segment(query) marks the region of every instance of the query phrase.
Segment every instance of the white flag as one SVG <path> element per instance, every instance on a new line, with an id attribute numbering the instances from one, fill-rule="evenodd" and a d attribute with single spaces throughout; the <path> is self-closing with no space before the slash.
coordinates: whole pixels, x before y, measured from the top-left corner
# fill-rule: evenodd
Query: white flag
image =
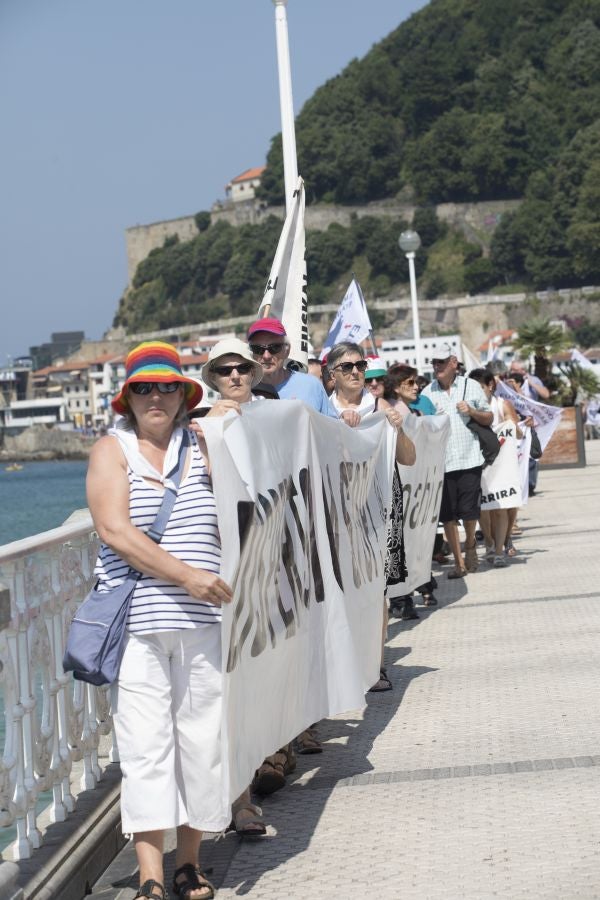
<path id="1" fill-rule="evenodd" d="M 488 344 L 487 355 L 487 362 L 493 361 L 497 358 L 498 354 L 498 346 L 490 339 Z"/>
<path id="2" fill-rule="evenodd" d="M 473 369 L 481 368 L 483 364 L 468 348 L 464 343 L 461 344 L 462 350 L 462 361 L 466 368 L 467 372 Z"/>
<path id="3" fill-rule="evenodd" d="M 268 315 L 278 318 L 284 325 L 290 344 L 289 366 L 307 371 L 308 353 L 308 322 L 306 284 L 307 280 L 305 254 L 305 228 L 304 223 L 305 197 L 303 180 L 299 177 L 297 187 L 294 193 L 294 203 L 285 220 L 263 298 L 258 311 L 258 319 Z M 269 311 L 264 310 L 266 306 L 271 306 Z"/>
<path id="4" fill-rule="evenodd" d="M 594 370 L 593 364 L 576 348 L 571 348 L 571 361 L 577 364 L 582 368 L 588 368 Z"/>
<path id="5" fill-rule="evenodd" d="M 353 279 L 343 299 L 324 343 L 320 358 L 324 359 L 334 346 L 343 341 L 351 341 L 358 344 L 370 335 L 372 328 L 362 292 L 357 281 Z"/>

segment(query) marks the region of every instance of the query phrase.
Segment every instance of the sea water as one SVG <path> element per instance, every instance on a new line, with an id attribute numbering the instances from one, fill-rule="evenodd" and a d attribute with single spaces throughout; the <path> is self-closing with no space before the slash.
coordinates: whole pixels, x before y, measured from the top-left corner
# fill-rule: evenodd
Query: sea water
<path id="1" fill-rule="evenodd" d="M 41 532 L 61 526 L 73 511 L 86 507 L 85 484 L 87 461 L 22 462 L 22 469 L 15 471 L 6 470 L 8 463 L 0 464 L 0 545 L 35 535 Z M 0 852 L 17 836 L 14 827 L 0 828 Z M 0 755 L 4 752 L 5 729 L 3 696 L 0 690 Z M 50 803 L 52 796 L 50 791 L 39 796 L 38 809 L 42 808 Z M 41 686 L 36 684 L 36 693 L 41 711 Z"/>
<path id="2" fill-rule="evenodd" d="M 46 462 L 24 462 L 18 471 L 7 471 L 7 463 L 0 464 L 0 545 L 25 538 L 53 528 L 60 527 L 74 510 L 86 507 L 85 480 L 87 461 L 50 461 Z"/>

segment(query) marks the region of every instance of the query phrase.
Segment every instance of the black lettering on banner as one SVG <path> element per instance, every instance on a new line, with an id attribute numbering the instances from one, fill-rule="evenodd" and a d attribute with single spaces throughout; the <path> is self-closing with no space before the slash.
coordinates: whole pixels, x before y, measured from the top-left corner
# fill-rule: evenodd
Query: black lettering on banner
<path id="1" fill-rule="evenodd" d="M 425 482 L 422 499 L 419 508 L 418 524 L 420 528 L 425 524 L 429 516 L 429 512 L 431 504 L 431 500 L 433 495 L 432 485 L 428 477 L 427 481 Z"/>
<path id="2" fill-rule="evenodd" d="M 314 506 L 312 482 L 309 468 L 303 468 L 300 473 L 300 488 L 309 517 L 309 538 L 310 582 L 315 598 L 317 602 L 323 602 L 325 598 L 323 575 L 321 569 L 318 551 L 314 518 Z"/>
<path id="3" fill-rule="evenodd" d="M 273 552 L 279 543 L 279 531 L 277 517 L 271 514 L 271 510 L 284 505 L 287 493 L 285 481 L 278 486 L 277 492 L 270 488 L 268 492 L 271 504 L 265 495 L 258 494 L 257 502 L 262 508 L 264 514 L 260 545 L 257 549 L 257 557 L 258 563 L 256 574 L 258 605 L 257 627 L 251 647 L 251 653 L 252 657 L 260 655 L 266 647 L 268 633 L 273 647 L 275 643 L 275 631 L 270 616 L 270 610 L 274 597 L 279 597 L 278 589 L 273 596 L 273 572 L 277 583 L 279 554 Z"/>
<path id="4" fill-rule="evenodd" d="M 441 503 L 441 494 L 443 487 L 443 475 L 439 475 L 436 486 L 435 495 L 433 495 L 431 522 L 439 522 L 439 514 Z M 437 466 L 434 469 L 434 474 L 433 478 L 435 478 L 437 474 Z"/>
<path id="5" fill-rule="evenodd" d="M 292 476 L 258 495 L 255 502 L 243 501 L 238 503 L 239 564 L 232 586 L 234 594 L 230 643 L 227 659 L 227 672 L 233 671 L 238 664 L 244 644 L 251 638 L 250 654 L 255 657 L 263 653 L 269 643 L 275 648 L 281 630 L 278 615 L 285 629 L 285 640 L 295 635 L 303 611 L 313 602 L 325 602 L 325 587 L 316 534 L 314 491 L 310 468 L 303 467 L 295 480 Z M 384 554 L 377 538 L 378 531 L 369 502 L 373 495 L 376 499 L 375 520 L 378 512 L 387 515 L 373 462 L 342 463 L 340 467 L 341 507 L 350 542 L 354 582 L 357 588 L 373 579 L 383 567 Z M 334 577 L 342 591 L 343 583 L 340 561 L 340 520 L 330 472 L 327 466 L 322 488 L 326 528 Z M 291 595 L 292 608 L 286 609 L 282 601 Z M 372 478 L 373 488 L 371 493 L 368 486 Z"/>
<path id="6" fill-rule="evenodd" d="M 369 485 L 371 480 L 371 473 L 374 466 L 374 460 L 363 462 L 362 471 L 362 482 L 359 501 L 360 502 L 361 518 L 363 526 L 363 536 L 365 541 L 367 553 L 367 569 L 370 581 L 372 580 L 377 569 L 377 554 L 373 544 L 372 538 L 376 536 L 377 532 L 369 505 Z"/>
<path id="7" fill-rule="evenodd" d="M 335 578 L 340 590 L 344 590 L 343 582 L 339 558 L 339 523 L 338 512 L 331 482 L 331 474 L 327 465 L 325 469 L 327 480 L 327 486 L 323 477 L 322 482 L 322 491 L 326 528 L 333 570 Z"/>
<path id="8" fill-rule="evenodd" d="M 413 492 L 412 503 L 409 516 L 405 516 L 405 521 L 407 521 L 411 529 L 417 528 L 417 521 L 419 505 L 419 494 L 423 486 L 420 481 Z"/>
<path id="9" fill-rule="evenodd" d="M 373 579 L 373 566 L 377 567 L 377 559 L 370 541 L 369 528 L 364 508 L 367 500 L 368 482 L 371 468 L 373 464 L 342 462 L 340 466 L 340 474 L 342 513 L 349 537 L 351 546 L 353 578 L 355 587 L 359 588 Z"/>
<path id="10" fill-rule="evenodd" d="M 240 560 L 232 588 L 236 599 L 233 611 L 230 644 L 227 662 L 227 672 L 232 671 L 238 663 L 241 650 L 254 626 L 256 630 L 252 647 L 253 655 L 257 655 L 265 648 L 267 629 L 273 643 L 275 634 L 268 612 L 271 599 L 277 597 L 279 592 L 279 568 L 281 537 L 284 521 L 286 492 L 286 482 L 282 482 L 276 490 L 271 489 L 266 496 L 260 494 L 255 505 L 250 501 L 241 501 L 238 505 L 238 530 L 240 541 Z M 263 559 L 263 549 L 268 546 L 271 552 L 266 555 L 269 565 L 265 566 Z M 257 558 L 261 560 L 261 565 L 255 566 Z M 245 621 L 240 625 L 245 614 Z"/>
<path id="11" fill-rule="evenodd" d="M 308 305 L 307 294 L 307 275 L 305 270 L 303 276 L 303 282 L 301 294 L 301 350 L 308 353 L 308 316 L 307 309 Z"/>

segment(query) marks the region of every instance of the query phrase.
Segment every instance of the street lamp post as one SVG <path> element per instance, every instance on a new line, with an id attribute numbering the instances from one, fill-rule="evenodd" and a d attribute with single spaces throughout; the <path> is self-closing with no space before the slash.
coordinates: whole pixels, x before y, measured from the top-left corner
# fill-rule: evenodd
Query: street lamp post
<path id="1" fill-rule="evenodd" d="M 416 366 L 419 374 L 423 374 L 423 363 L 418 308 L 415 269 L 414 261 L 416 253 L 421 244 L 421 239 L 417 232 L 413 230 L 409 230 L 401 233 L 398 242 L 408 261 L 409 267 L 409 271 L 413 328 L 413 335 L 415 343 L 416 361 Z"/>

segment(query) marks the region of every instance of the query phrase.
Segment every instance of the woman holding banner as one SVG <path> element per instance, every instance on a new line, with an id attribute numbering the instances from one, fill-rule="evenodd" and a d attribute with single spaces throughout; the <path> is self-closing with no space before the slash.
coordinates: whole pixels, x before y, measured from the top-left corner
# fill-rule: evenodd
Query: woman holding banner
<path id="1" fill-rule="evenodd" d="M 510 538 L 510 531 L 521 503 L 516 503 L 512 506 L 505 506 L 501 508 L 481 509 L 480 522 L 486 544 L 485 560 L 495 568 L 505 568 L 508 564 L 509 549 L 512 545 Z M 518 416 L 511 402 L 496 396 L 496 377 L 492 372 L 482 368 L 471 370 L 469 377 L 480 383 L 493 414 L 492 428 L 498 431 L 504 422 L 509 421 L 515 426 L 517 438 L 521 438 L 522 434 L 518 427 Z M 506 454 L 508 447 L 504 441 L 502 453 Z M 514 443 L 514 454 L 517 455 L 517 447 Z M 498 459 L 498 464 L 502 463 L 504 459 Z M 487 469 L 482 476 L 486 477 Z M 518 495 L 519 501 L 521 496 L 519 491 Z"/>
<path id="2" fill-rule="evenodd" d="M 383 398 L 375 397 L 365 386 L 365 376 L 368 366 L 362 347 L 351 342 L 341 342 L 333 347 L 328 356 L 327 365 L 334 378 L 335 386 L 330 399 L 340 418 L 351 427 L 359 426 L 362 419 L 379 411 L 384 412 L 389 422 L 396 430 L 396 463 L 403 465 L 413 465 L 415 461 L 415 446 L 402 429 L 403 415 Z M 393 480 L 391 521 L 388 539 L 388 552 L 386 566 L 386 580 L 389 587 L 406 580 L 406 571 L 403 533 L 402 486 L 396 466 Z M 384 607 L 380 677 L 370 691 L 385 691 L 393 688 L 384 666 L 384 648 L 387 635 L 388 615 L 387 600 L 384 596 Z"/>
<path id="3" fill-rule="evenodd" d="M 435 415 L 435 407 L 431 401 L 425 397 L 420 398 L 422 402 L 422 409 L 418 408 L 419 395 L 418 374 L 417 370 L 405 364 L 395 364 L 390 369 L 384 381 L 384 397 L 392 405 L 403 414 L 426 415 Z M 390 614 L 406 621 L 420 618 L 414 607 L 412 592 L 408 594 L 401 593 L 402 588 L 398 586 L 395 591 L 391 589 L 387 591 L 390 605 Z M 437 606 L 437 600 L 433 592 L 437 584 L 432 572 L 430 580 L 415 589 L 422 595 L 423 605 L 427 607 Z"/>
<path id="4" fill-rule="evenodd" d="M 202 381 L 219 393 L 220 398 L 210 410 L 196 411 L 196 415 L 224 415 L 231 411 L 242 414 L 241 404 L 261 399 L 262 395 L 254 396 L 253 391 L 263 378 L 263 367 L 251 354 L 247 345 L 237 338 L 220 340 L 212 348 L 202 371 Z M 241 836 L 256 838 L 266 834 L 266 827 L 260 807 L 252 803 L 249 786 L 232 804 L 232 828 Z M 192 424 L 191 429 L 201 435 L 201 426 Z M 271 397 L 278 399 L 275 391 Z"/>
<path id="5" fill-rule="evenodd" d="M 163 846 L 165 829 L 176 829 L 177 837 L 173 891 L 185 900 L 210 900 L 215 891 L 197 865 L 203 831 L 221 831 L 229 822 L 221 801 L 221 605 L 232 600 L 232 590 L 220 577 L 221 543 L 205 448 L 187 429 L 187 415 L 203 396 L 199 383 L 183 375 L 179 355 L 172 345 L 155 341 L 140 344 L 126 356 L 126 381 L 111 406 L 121 417 L 116 428 L 96 443 L 90 456 L 87 483 L 89 508 L 102 543 L 95 571 L 100 591 L 118 586 L 132 569 L 140 574 L 131 600 L 124 653 L 117 682 L 112 687 L 112 711 L 122 770 L 121 812 L 123 832 L 133 834 L 141 885 L 135 897 L 162 900 L 168 896 L 163 884 Z M 183 453 L 184 469 L 173 509 L 158 545 L 148 534 Z"/>

